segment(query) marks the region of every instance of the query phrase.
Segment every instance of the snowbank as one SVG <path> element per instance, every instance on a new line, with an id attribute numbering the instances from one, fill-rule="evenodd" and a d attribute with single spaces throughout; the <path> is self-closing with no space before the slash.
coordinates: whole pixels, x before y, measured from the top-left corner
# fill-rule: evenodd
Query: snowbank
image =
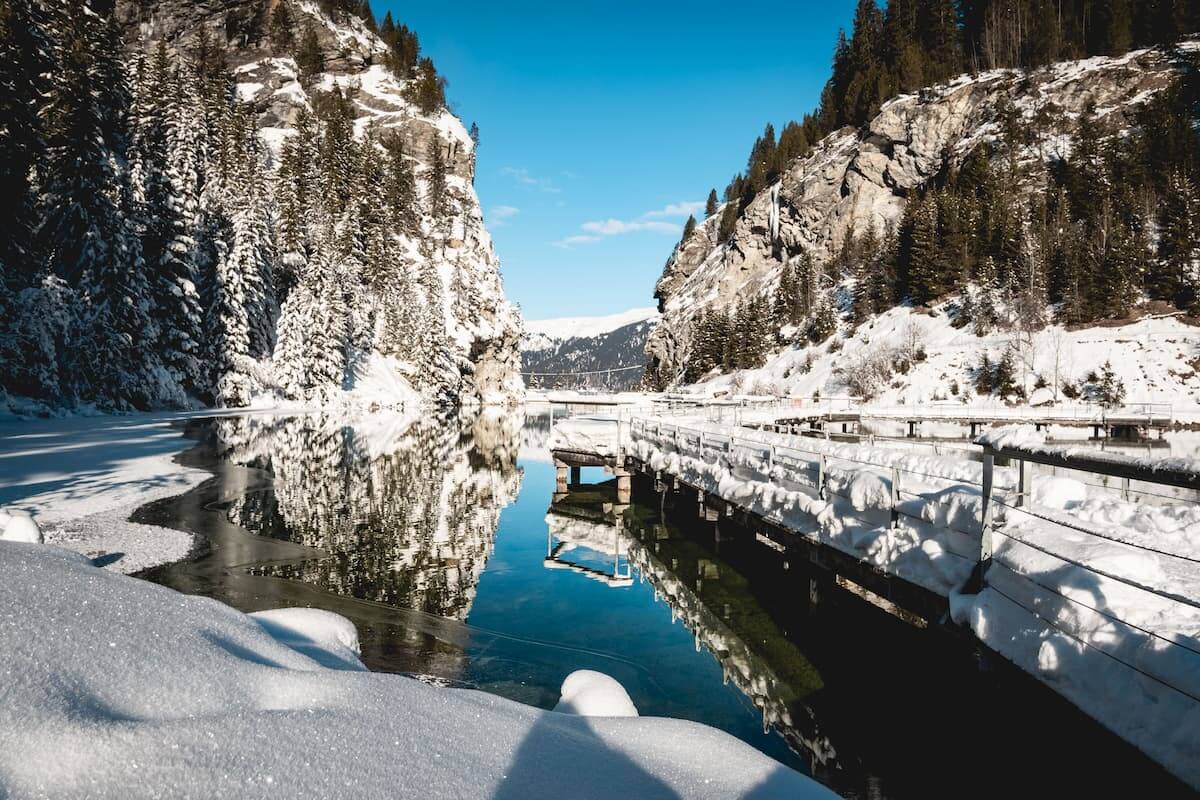
<path id="1" fill-rule="evenodd" d="M 40 528 L 29 512 L 15 509 L 0 509 L 0 540 L 39 544 L 43 543 L 44 537 Z"/>
<path id="2" fill-rule="evenodd" d="M 32 514 L 48 541 L 92 557 L 109 557 L 112 569 L 128 573 L 184 558 L 193 546 L 193 537 L 185 532 L 129 522 L 129 516 L 139 505 L 186 492 L 207 478 L 208 473 L 179 465 L 174 457 L 194 444 L 175 425 L 195 414 L 146 414 L 115 417 L 69 418 L 0 422 L 0 503 Z"/>
<path id="3" fill-rule="evenodd" d="M 329 667 L 271 635 L 261 622 L 221 604 L 96 569 L 79 556 L 55 548 L 0 542 L 0 608 L 21 610 L 0 616 L 0 674 L 6 675 L 0 707 L 0 795 L 148 797 L 195 795 L 214 797 L 325 797 L 500 798 L 558 797 L 815 798 L 835 795 L 724 733 L 694 723 L 667 719 L 586 717 L 545 711 L 479 692 L 434 688 L 405 677 Z M 326 647 L 332 626 L 300 624 L 314 656 Z"/>

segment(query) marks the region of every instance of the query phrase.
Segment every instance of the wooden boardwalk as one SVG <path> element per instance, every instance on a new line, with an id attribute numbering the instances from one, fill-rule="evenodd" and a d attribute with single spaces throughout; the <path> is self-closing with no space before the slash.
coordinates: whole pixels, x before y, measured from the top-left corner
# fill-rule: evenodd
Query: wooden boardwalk
<path id="1" fill-rule="evenodd" d="M 1191 462 L 1156 462 L 1081 448 L 961 446 L 945 451 L 900 441 L 858 445 L 786 435 L 809 420 L 852 424 L 851 411 L 737 424 L 712 423 L 703 416 L 611 419 L 612 440 L 591 451 L 562 439 L 553 450 L 564 492 L 576 465 L 602 465 L 618 477 L 622 502 L 628 502 L 632 475 L 641 474 L 656 493 L 673 495 L 675 506 L 694 502 L 698 519 L 712 525 L 714 537 L 748 535 L 786 561 L 810 564 L 809 597 L 815 602 L 836 583 L 911 624 L 950 628 L 1026 670 L 1194 786 L 1200 786 L 1200 742 L 1181 747 L 1197 757 L 1180 764 L 1178 735 L 1161 709 L 1184 705 L 1200 716 L 1200 641 L 1193 645 L 1200 622 L 1200 558 L 1126 538 L 1120 530 L 1095 529 L 1063 512 L 1031 506 L 1034 464 L 1079 475 L 1081 485 L 1097 478 L 1119 482 L 1103 488 L 1125 503 L 1133 496 L 1163 497 L 1184 507 L 1200 498 L 1200 473 Z M 1085 668 L 1118 673 L 1114 686 L 1130 682 L 1142 688 L 1129 699 L 1041 674 L 1037 658 L 1005 649 L 1050 640 L 1081 649 Z M 1031 632 L 987 638 L 956 606 L 1011 604 Z M 1121 572 L 1122 563 L 1143 564 L 1146 558 L 1162 559 L 1170 586 Z M 1038 558 L 1055 566 L 1023 575 Z M 1061 418 L 1048 417 L 1031 425 L 1060 424 Z M 1101 554 L 1097 565 L 1088 562 L 1092 551 Z M 1112 415 L 1102 425 L 1126 421 Z M 588 431 L 595 443 L 597 419 Z M 1091 596 L 1110 599 L 1098 606 Z"/>

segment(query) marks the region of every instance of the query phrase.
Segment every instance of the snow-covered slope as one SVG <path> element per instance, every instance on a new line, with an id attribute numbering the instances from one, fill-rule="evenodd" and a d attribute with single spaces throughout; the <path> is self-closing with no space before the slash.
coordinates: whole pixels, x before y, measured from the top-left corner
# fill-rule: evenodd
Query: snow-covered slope
<path id="1" fill-rule="evenodd" d="M 418 194 L 427 193 L 425 176 L 433 147 L 440 148 L 447 170 L 447 211 L 443 220 L 434 220 L 422 202 L 417 233 L 405 236 L 401 268 L 416 272 L 425 264 L 432 264 L 441 280 L 445 323 L 463 385 L 459 393 L 466 402 L 507 403 L 520 396 L 519 356 L 520 316 L 504 295 L 496 256 L 473 185 L 475 169 L 475 143 L 460 120 L 445 108 L 426 114 L 407 97 L 408 81 L 398 79 L 385 64 L 389 49 L 357 16 L 340 15 L 337 23 L 310 0 L 119 0 L 116 12 L 134 46 L 150 50 L 161 40 L 182 51 L 190 51 L 201 29 L 226 49 L 226 57 L 236 77 L 238 98 L 252 106 L 271 161 L 277 163 L 284 141 L 291 136 L 302 110 L 312 111 L 320 94 L 338 88 L 349 98 L 356 133 L 360 136 L 372 125 L 378 133 L 398 134 L 418 180 Z M 309 27 L 316 32 L 327 71 L 302 82 L 295 59 L 277 56 L 270 43 L 268 23 L 279 3 L 288 3 L 296 40 Z M 374 383 L 391 381 L 395 375 L 374 370 Z M 420 384 L 422 375 L 407 375 L 412 383 Z"/>
<path id="2" fill-rule="evenodd" d="M 664 318 L 649 340 L 648 353 L 668 379 L 678 378 L 691 352 L 692 323 L 699 314 L 710 309 L 728 310 L 777 286 L 784 266 L 809 252 L 819 264 L 829 259 L 848 239 L 872 228 L 879 232 L 901 219 L 909 196 L 999 133 L 999 110 L 1007 101 L 1028 120 L 1042 111 L 1035 140 L 1027 149 L 1028 158 L 1047 160 L 1066 155 L 1078 114 L 1092 101 L 1105 121 L 1119 131 L 1139 108 L 1178 78 L 1180 63 L 1168 49 L 1134 51 L 1122 56 L 1061 63 L 1038 71 L 1001 70 L 960 77 L 949 83 L 890 100 L 864 130 L 845 128 L 821 140 L 810 155 L 792 162 L 779 179 L 748 203 L 728 241 L 718 242 L 719 211 L 697 227 L 695 233 L 675 249 L 655 290 Z M 1099 337 L 1124 338 L 1111 331 Z"/>
<path id="3" fill-rule="evenodd" d="M 642 379 L 646 341 L 660 318 L 657 309 L 639 308 L 613 315 L 598 317 L 580 317 L 526 322 L 522 345 L 523 368 L 531 385 L 554 388 L 603 388 L 613 390 L 638 388 Z"/>
<path id="4" fill-rule="evenodd" d="M 994 364 L 1012 347 L 1016 380 L 1033 404 L 1084 402 L 1089 400 L 1088 374 L 1108 363 L 1124 386 L 1126 403 L 1161 403 L 1171 405 L 1177 420 L 1200 419 L 1200 329 L 1172 317 L 1147 318 L 1130 325 L 1069 330 L 1056 325 L 1024 337 L 1005 331 L 981 337 L 952 325 L 954 305 L 951 301 L 922 314 L 907 307 L 897 307 L 868 321 L 847 335 L 820 344 L 789 347 L 771 357 L 761 369 L 713 376 L 700 387 L 706 393 L 734 392 L 824 397 L 865 396 L 878 405 L 918 405 L 941 401 L 977 405 L 998 404 L 1000 400 L 978 396 L 974 381 L 981 358 L 986 352 Z M 1063 395 L 1063 383 L 1081 390 L 1078 399 Z"/>

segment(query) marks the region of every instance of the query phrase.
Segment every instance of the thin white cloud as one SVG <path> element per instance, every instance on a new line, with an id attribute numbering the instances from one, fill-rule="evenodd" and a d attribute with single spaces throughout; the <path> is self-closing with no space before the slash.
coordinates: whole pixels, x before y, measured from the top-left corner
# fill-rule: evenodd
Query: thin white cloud
<path id="1" fill-rule="evenodd" d="M 587 222 L 580 227 L 585 231 L 602 236 L 614 236 L 646 231 L 674 234 L 679 231 L 679 226 L 675 223 L 641 220 L 627 222 L 615 219 Z"/>
<path id="2" fill-rule="evenodd" d="M 701 201 L 686 201 L 684 202 L 670 204 L 662 209 L 655 210 L 647 212 L 643 215 L 643 219 L 664 218 L 676 218 L 683 219 L 704 209 L 706 204 Z"/>
<path id="3" fill-rule="evenodd" d="M 593 235 L 575 235 L 553 243 L 553 246 L 563 248 L 569 248 L 575 245 L 591 243 L 599 241 L 602 237 Z"/>
<path id="4" fill-rule="evenodd" d="M 561 190 L 554 185 L 552 181 L 536 177 L 530 173 L 527 169 L 508 166 L 501 168 L 501 174 L 511 178 L 519 184 L 539 189 L 548 193 L 559 193 Z"/>
<path id="5" fill-rule="evenodd" d="M 579 228 L 585 233 L 571 236 L 553 243 L 556 247 L 569 248 L 575 245 L 595 243 L 607 238 L 642 232 L 651 232 L 674 236 L 679 234 L 681 223 L 665 221 L 668 217 L 684 217 L 693 212 L 693 207 L 702 208 L 704 203 L 695 204 L 686 202 L 673 204 L 661 209 L 644 213 L 639 218 L 627 221 L 614 218 L 584 222 Z"/>
<path id="6" fill-rule="evenodd" d="M 507 224 L 507 221 L 511 219 L 520 213 L 520 209 L 509 205 L 500 205 L 492 208 L 489 215 L 489 220 L 494 227 L 501 227 Z"/>

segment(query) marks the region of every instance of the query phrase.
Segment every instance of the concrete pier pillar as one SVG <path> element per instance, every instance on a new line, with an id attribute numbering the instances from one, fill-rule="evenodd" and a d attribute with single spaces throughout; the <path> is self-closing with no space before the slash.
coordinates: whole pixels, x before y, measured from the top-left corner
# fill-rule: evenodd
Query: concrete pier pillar
<path id="1" fill-rule="evenodd" d="M 556 494 L 565 494 L 568 490 L 568 467 L 564 462 L 555 461 L 556 471 Z"/>
<path id="2" fill-rule="evenodd" d="M 631 475 L 627 470 L 618 467 L 614 471 L 617 481 L 617 501 L 621 504 L 627 504 L 631 502 Z"/>

